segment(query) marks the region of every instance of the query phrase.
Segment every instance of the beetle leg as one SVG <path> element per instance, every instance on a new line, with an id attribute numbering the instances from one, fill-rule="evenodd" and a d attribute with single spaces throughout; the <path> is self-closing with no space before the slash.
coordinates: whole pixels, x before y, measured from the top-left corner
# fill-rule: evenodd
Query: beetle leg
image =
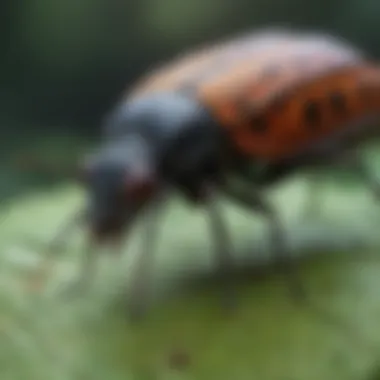
<path id="1" fill-rule="evenodd" d="M 72 282 L 66 287 L 62 293 L 62 295 L 66 296 L 70 296 L 80 292 L 84 292 L 95 277 L 97 260 L 99 255 L 98 254 L 99 251 L 94 243 L 90 241 L 87 246 L 84 253 L 83 260 L 80 266 L 80 273 L 77 279 Z"/>
<path id="2" fill-rule="evenodd" d="M 231 254 L 232 248 L 231 240 L 230 238 L 228 229 L 222 217 L 220 208 L 213 192 L 209 192 L 208 196 L 205 203 L 209 217 L 209 223 L 211 235 L 213 238 L 215 257 L 217 264 L 218 276 L 222 283 L 222 305 L 228 310 L 234 308 L 236 300 L 236 295 L 233 286 L 233 258 Z"/>
<path id="3" fill-rule="evenodd" d="M 305 218 L 310 218 L 315 216 L 319 213 L 320 207 L 322 201 L 323 189 L 323 181 L 320 180 L 322 176 L 320 172 L 316 170 L 306 174 L 306 201 L 301 215 Z"/>
<path id="4" fill-rule="evenodd" d="M 252 211 L 257 212 L 264 216 L 269 221 L 270 235 L 270 240 L 272 247 L 275 263 L 278 270 L 286 276 L 290 290 L 296 300 L 304 300 L 306 297 L 305 289 L 299 278 L 296 264 L 286 247 L 285 237 L 285 233 L 279 219 L 277 214 L 267 201 L 264 200 L 260 193 L 242 188 L 229 187 L 223 189 L 224 193 L 230 198 L 242 206 L 247 207 Z"/>
<path id="5" fill-rule="evenodd" d="M 351 171 L 357 174 L 368 187 L 370 191 L 373 195 L 376 200 L 380 201 L 380 184 L 379 180 L 375 178 L 363 161 L 363 159 L 355 152 L 351 152 L 341 157 L 338 161 L 338 165 Z"/>
<path id="6" fill-rule="evenodd" d="M 349 152 L 337 158 L 333 158 L 331 162 L 333 166 L 348 170 L 359 176 L 363 182 L 367 185 L 370 191 L 376 200 L 380 201 L 380 181 L 374 177 L 359 155 L 355 152 Z M 303 214 L 308 217 L 313 216 L 318 212 L 321 201 L 322 189 L 323 185 L 320 177 L 324 174 L 317 171 L 313 171 L 308 174 L 308 188 L 306 208 Z"/>
<path id="7" fill-rule="evenodd" d="M 161 199 L 156 203 L 152 204 L 152 208 L 147 211 L 143 225 L 144 230 L 142 236 L 142 247 L 139 251 L 136 260 L 135 268 L 132 271 L 132 279 L 130 285 L 128 306 L 130 315 L 134 320 L 144 316 L 148 300 L 148 294 L 154 263 L 154 254 L 158 231 L 161 213 L 161 206 L 163 206 L 163 202 Z"/>

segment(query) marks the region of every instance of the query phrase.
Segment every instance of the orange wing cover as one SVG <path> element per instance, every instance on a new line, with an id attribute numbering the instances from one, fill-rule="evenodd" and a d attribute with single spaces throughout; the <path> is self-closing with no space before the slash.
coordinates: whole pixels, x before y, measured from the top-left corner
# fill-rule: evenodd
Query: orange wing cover
<path id="1" fill-rule="evenodd" d="M 344 42 L 326 35 L 301 33 L 279 30 L 267 30 L 201 49 L 179 58 L 172 63 L 153 72 L 141 81 L 128 95 L 128 99 L 157 91 L 177 91 L 197 97 L 210 111 L 229 135 L 231 142 L 243 155 L 262 158 L 269 161 L 281 159 L 289 156 L 316 140 L 325 137 L 354 120 L 359 119 L 380 108 L 380 69 L 371 63 L 358 51 Z"/>

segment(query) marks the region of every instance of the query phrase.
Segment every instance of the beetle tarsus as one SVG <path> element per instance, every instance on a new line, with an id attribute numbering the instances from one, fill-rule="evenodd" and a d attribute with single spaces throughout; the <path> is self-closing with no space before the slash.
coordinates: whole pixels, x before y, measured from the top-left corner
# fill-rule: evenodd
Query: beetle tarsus
<path id="1" fill-rule="evenodd" d="M 132 322 L 137 322 L 141 320 L 146 316 L 148 308 L 148 296 L 147 298 L 148 291 L 147 287 L 135 287 L 130 295 L 130 299 L 127 303 L 128 314 L 129 318 Z"/>
<path id="2" fill-rule="evenodd" d="M 277 264 L 279 269 L 279 272 L 285 275 L 287 282 L 289 291 L 292 299 L 298 304 L 304 304 L 307 300 L 307 293 L 304 285 L 300 279 L 298 275 L 298 269 L 296 266 L 295 260 L 290 259 L 277 260 Z"/>

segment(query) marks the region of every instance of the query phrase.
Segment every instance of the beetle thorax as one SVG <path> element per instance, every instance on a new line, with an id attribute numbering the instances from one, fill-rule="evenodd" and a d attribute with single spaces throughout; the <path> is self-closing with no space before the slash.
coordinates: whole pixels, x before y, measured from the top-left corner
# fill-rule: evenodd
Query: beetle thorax
<path id="1" fill-rule="evenodd" d="M 111 114 L 106 124 L 106 131 L 107 137 L 112 139 L 131 134 L 136 133 L 151 141 L 156 145 L 163 142 L 179 132 L 186 127 L 195 123 L 202 113 L 203 109 L 196 99 L 191 97 L 187 97 L 177 93 L 155 93 L 148 96 L 129 100 L 118 105 Z"/>
<path id="2" fill-rule="evenodd" d="M 207 109 L 201 105 L 195 97 L 185 96 L 179 93 L 157 93 L 128 101 L 121 104 L 115 109 L 108 121 L 106 133 L 111 145 L 120 140 L 134 141 L 132 139 L 141 139 L 147 148 L 151 161 L 155 164 L 156 175 L 160 182 L 170 183 L 175 187 L 185 189 L 188 193 L 190 188 L 192 193 L 199 193 L 198 189 L 207 178 L 214 175 L 214 168 L 217 164 L 220 147 L 219 135 L 220 129 Z"/>

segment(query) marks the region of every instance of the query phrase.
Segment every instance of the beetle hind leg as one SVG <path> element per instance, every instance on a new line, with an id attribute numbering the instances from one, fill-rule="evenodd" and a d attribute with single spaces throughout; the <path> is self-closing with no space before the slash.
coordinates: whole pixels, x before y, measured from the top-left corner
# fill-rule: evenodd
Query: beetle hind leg
<path id="1" fill-rule="evenodd" d="M 365 164 L 362 158 L 355 152 L 349 152 L 337 158 L 331 159 L 330 163 L 337 168 L 349 171 L 359 177 L 362 182 L 368 189 L 375 201 L 380 202 L 380 182 L 371 172 Z M 307 195 L 305 208 L 302 213 L 302 217 L 307 218 L 314 218 L 320 211 L 323 192 L 323 180 L 322 176 L 325 174 L 315 171 L 308 173 L 307 178 Z"/>
<path id="2" fill-rule="evenodd" d="M 357 154 L 352 152 L 344 156 L 339 160 L 338 164 L 344 168 L 349 170 L 353 173 L 357 175 L 367 187 L 372 195 L 376 201 L 380 202 L 380 182 L 371 172 L 361 157 Z"/>

